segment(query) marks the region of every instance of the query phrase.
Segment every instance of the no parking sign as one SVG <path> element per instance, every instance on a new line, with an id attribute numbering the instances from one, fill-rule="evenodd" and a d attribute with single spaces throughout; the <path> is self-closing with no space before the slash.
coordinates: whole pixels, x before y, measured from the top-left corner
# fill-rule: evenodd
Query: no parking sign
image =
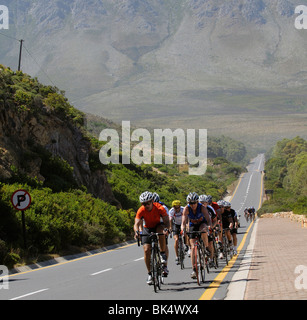
<path id="1" fill-rule="evenodd" d="M 30 195 L 27 191 L 23 190 L 17 190 L 12 194 L 11 198 L 11 202 L 13 206 L 16 210 L 22 211 L 22 221 L 23 231 L 24 245 L 25 249 L 27 249 L 26 232 L 25 216 L 24 211 L 28 209 L 30 207 L 31 203 L 32 200 Z"/>
<path id="2" fill-rule="evenodd" d="M 29 193 L 27 191 L 23 190 L 18 190 L 14 192 L 11 198 L 11 201 L 13 206 L 16 210 L 23 211 L 27 209 L 28 209 L 31 204 L 31 197 Z"/>

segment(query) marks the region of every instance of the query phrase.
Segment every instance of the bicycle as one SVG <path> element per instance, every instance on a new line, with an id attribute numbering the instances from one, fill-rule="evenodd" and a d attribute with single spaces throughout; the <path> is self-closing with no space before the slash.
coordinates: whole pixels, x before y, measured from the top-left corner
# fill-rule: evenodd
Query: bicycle
<path id="1" fill-rule="evenodd" d="M 181 234 L 179 232 L 178 239 L 178 254 L 179 264 L 180 264 L 182 271 L 184 268 L 184 263 L 185 255 L 184 244 L 183 239 Z"/>
<path id="2" fill-rule="evenodd" d="M 191 232 L 187 232 L 188 235 L 196 234 L 195 242 L 194 245 L 194 249 L 192 253 L 194 257 L 194 262 L 193 269 L 196 273 L 197 282 L 200 287 L 201 280 L 204 284 L 205 280 L 205 268 L 209 274 L 209 269 L 208 256 L 205 249 L 203 241 L 201 237 L 201 234 L 207 232 L 199 231 L 195 231 Z"/>
<path id="3" fill-rule="evenodd" d="M 228 261 L 230 260 L 228 257 L 228 250 L 229 242 L 227 237 L 226 236 L 226 230 L 230 230 L 228 229 L 230 228 L 226 229 L 223 228 L 222 237 L 223 254 L 224 257 L 226 262 L 226 265 L 228 265 Z"/>
<path id="4" fill-rule="evenodd" d="M 215 228 L 209 232 L 212 234 L 213 242 L 213 248 L 214 252 L 213 257 L 214 268 L 217 269 L 219 267 L 218 258 L 218 244 L 219 240 L 218 235 L 218 231 L 215 226 Z"/>
<path id="5" fill-rule="evenodd" d="M 151 273 L 153 282 L 154 290 L 157 294 L 159 288 L 160 291 L 162 286 L 160 285 L 164 283 L 163 270 L 163 265 L 161 261 L 160 252 L 158 241 L 158 236 L 163 235 L 165 234 L 161 233 L 151 233 L 150 235 L 146 234 L 147 235 L 139 234 L 140 237 L 141 236 L 149 236 L 151 244 Z M 139 247 L 140 245 L 139 237 L 137 238 L 138 244 Z"/>
<path id="6" fill-rule="evenodd" d="M 228 238 L 226 236 L 226 230 L 231 230 L 228 228 L 224 229 L 223 228 L 222 238 L 223 250 L 223 254 L 225 258 L 226 264 L 227 266 L 228 264 L 228 263 L 232 258 L 234 254 L 233 247 L 231 246 L 230 245 Z"/>

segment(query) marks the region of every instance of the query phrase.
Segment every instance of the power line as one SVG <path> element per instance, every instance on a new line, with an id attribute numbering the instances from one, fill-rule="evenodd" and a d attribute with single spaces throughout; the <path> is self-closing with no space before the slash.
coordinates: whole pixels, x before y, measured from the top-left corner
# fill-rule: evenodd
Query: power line
<path id="1" fill-rule="evenodd" d="M 10 36 L 7 35 L 0 32 L 0 35 L 4 36 L 13 40 L 15 40 L 19 42 L 20 40 L 14 37 Z"/>
<path id="2" fill-rule="evenodd" d="M 20 42 L 20 51 L 19 56 L 18 71 L 20 71 L 21 64 L 21 60 L 22 48 L 24 48 L 35 63 L 39 68 L 39 71 L 42 71 L 47 78 L 52 84 L 52 85 L 56 87 L 56 86 L 52 80 L 40 65 L 35 58 L 27 48 L 24 44 L 24 40 L 20 39 L 20 40 L 14 37 L 6 35 L 6 34 L 0 32 L 0 35 L 4 36 L 13 40 Z"/>
<path id="3" fill-rule="evenodd" d="M 56 86 L 49 76 L 48 75 L 40 65 L 34 57 L 27 48 L 28 47 L 24 46 L 25 49 L 29 55 L 33 60 L 39 68 L 39 70 L 43 72 L 48 79 L 53 85 L 53 86 L 57 87 Z"/>

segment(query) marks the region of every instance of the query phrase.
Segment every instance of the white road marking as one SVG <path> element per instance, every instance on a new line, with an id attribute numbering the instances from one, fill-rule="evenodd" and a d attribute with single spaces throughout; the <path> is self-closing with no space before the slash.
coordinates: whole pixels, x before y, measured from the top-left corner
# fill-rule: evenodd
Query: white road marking
<path id="1" fill-rule="evenodd" d="M 237 211 L 237 212 L 241 212 L 241 209 L 242 211 L 244 205 L 246 202 L 248 196 L 251 183 L 254 172 L 253 172 L 250 177 L 249 180 L 248 185 L 246 191 L 246 193 L 243 199 L 243 202 L 239 203 L 241 204 L 241 206 Z"/>
<path id="2" fill-rule="evenodd" d="M 134 260 L 136 262 L 142 260 L 144 260 L 144 257 Z"/>
<path id="3" fill-rule="evenodd" d="M 243 259 L 240 264 L 239 270 L 236 272 L 231 280 L 225 300 L 244 300 L 245 292 L 248 280 L 248 275 L 250 270 L 252 259 L 256 237 L 257 229 L 259 220 L 257 219 L 255 223 L 253 231 L 251 235 L 250 241 Z"/>
<path id="4" fill-rule="evenodd" d="M 39 293 L 49 290 L 47 287 L 46 289 L 44 289 L 33 292 L 17 297 L 10 299 L 11 300 L 16 300 L 21 299 L 25 297 L 33 295 Z"/>
<path id="5" fill-rule="evenodd" d="M 112 268 L 108 268 L 110 269 L 106 269 L 92 274 L 90 275 L 93 276 L 106 272 L 113 270 Z"/>

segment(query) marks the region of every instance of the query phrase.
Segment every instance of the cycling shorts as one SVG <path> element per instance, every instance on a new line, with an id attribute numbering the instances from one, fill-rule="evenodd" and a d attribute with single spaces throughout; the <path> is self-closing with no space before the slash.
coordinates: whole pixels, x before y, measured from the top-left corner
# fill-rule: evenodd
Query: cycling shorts
<path id="1" fill-rule="evenodd" d="M 198 231 L 200 231 L 200 227 L 202 227 L 203 231 L 209 232 L 208 231 L 208 229 L 206 224 L 204 223 L 199 223 L 201 224 L 196 224 L 190 225 L 189 230 L 189 232 Z M 198 234 L 190 234 L 188 235 L 190 239 L 195 239 L 197 235 Z"/>
<path id="2" fill-rule="evenodd" d="M 174 235 L 179 235 L 181 231 L 181 225 L 173 224 L 173 230 L 172 230 Z"/>
<path id="3" fill-rule="evenodd" d="M 155 226 L 157 227 L 152 228 L 148 228 L 144 227 L 143 230 L 141 240 L 142 245 L 147 244 L 151 244 L 150 237 L 149 237 L 151 233 L 157 233 L 157 228 L 162 225 L 164 224 L 160 223 Z"/>
<path id="4" fill-rule="evenodd" d="M 228 229 L 230 224 L 230 222 L 226 220 L 227 221 L 223 220 L 222 221 L 222 228 L 224 229 Z"/>

